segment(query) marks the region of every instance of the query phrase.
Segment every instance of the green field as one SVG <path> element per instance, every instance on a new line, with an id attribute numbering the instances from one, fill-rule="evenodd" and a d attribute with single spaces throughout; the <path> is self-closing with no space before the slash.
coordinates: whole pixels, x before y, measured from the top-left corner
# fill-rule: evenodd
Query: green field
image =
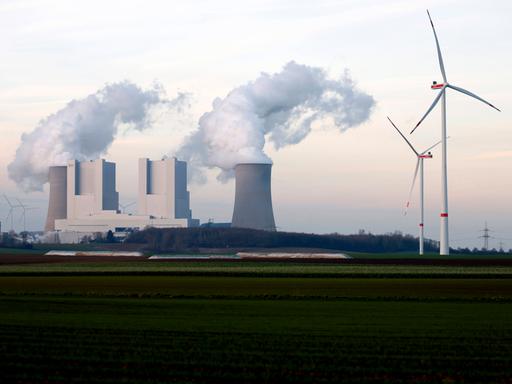
<path id="1" fill-rule="evenodd" d="M 380 265 L 348 264 L 311 264 L 272 262 L 222 261 L 209 262 L 199 261 L 173 262 L 151 261 L 126 261 L 122 262 L 96 262 L 76 263 L 76 262 L 22 265 L 0 265 L 0 276 L 12 275 L 16 276 L 25 275 L 29 276 L 42 275 L 90 275 L 94 274 L 101 275 L 163 275 L 216 276 L 277 277 L 429 277 L 455 278 L 472 276 L 477 277 L 512 277 L 512 266 L 454 266 L 432 265 Z"/>
<path id="2" fill-rule="evenodd" d="M 280 263 L 186 263 L 120 262 L 116 263 L 52 264 L 0 266 L 0 382 L 32 383 L 37 382 L 64 383 L 80 382 L 139 383 L 231 383 L 444 382 L 507 383 L 512 380 L 512 267 L 461 267 L 289 264 Z"/>

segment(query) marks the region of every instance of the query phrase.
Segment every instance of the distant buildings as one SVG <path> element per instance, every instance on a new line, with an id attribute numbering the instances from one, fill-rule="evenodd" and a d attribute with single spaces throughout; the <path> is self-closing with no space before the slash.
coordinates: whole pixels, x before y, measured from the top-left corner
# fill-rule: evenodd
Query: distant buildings
<path id="1" fill-rule="evenodd" d="M 119 195 L 116 189 L 116 172 L 115 163 L 103 160 L 85 161 L 70 160 L 66 166 L 49 167 L 50 196 L 47 219 L 45 227 L 46 231 L 57 231 L 60 242 L 76 242 L 85 236 L 99 232 L 104 233 L 111 231 L 120 237 L 131 230 L 142 229 L 149 226 L 162 228 L 199 226 L 199 220 L 192 219 L 192 213 L 190 209 L 190 197 L 187 187 L 187 163 L 174 158 L 157 161 L 139 159 L 138 192 L 138 213 L 134 215 L 119 212 Z"/>
<path id="2" fill-rule="evenodd" d="M 116 190 L 116 164 L 100 159 L 92 161 L 69 160 L 67 165 L 50 167 L 49 174 L 50 193 L 48 212 L 45 229 L 48 242 L 72 243 L 81 241 L 85 236 L 93 236 L 97 233 L 106 233 L 110 231 L 117 237 L 123 237 L 131 231 L 152 227 L 160 228 L 191 227 L 199 227 L 199 220 L 193 219 L 190 207 L 190 194 L 187 188 L 187 163 L 174 158 L 155 161 L 143 158 L 138 161 L 138 185 L 137 214 L 129 214 L 119 211 L 119 194 Z M 208 227 L 227 227 L 250 228 L 271 231 L 276 231 L 271 198 L 271 164 L 242 163 L 235 166 L 236 189 L 232 223 L 208 223 Z"/>

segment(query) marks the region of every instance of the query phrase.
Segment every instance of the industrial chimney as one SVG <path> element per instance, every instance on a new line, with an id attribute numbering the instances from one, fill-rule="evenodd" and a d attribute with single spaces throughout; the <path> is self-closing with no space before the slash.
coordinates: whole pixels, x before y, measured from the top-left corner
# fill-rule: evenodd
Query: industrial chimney
<path id="1" fill-rule="evenodd" d="M 45 231 L 55 231 L 55 219 L 67 219 L 67 166 L 53 166 L 49 168 L 49 183 L 50 187 L 48 212 L 45 227 Z"/>
<path id="2" fill-rule="evenodd" d="M 232 222 L 232 227 L 247 228 L 274 231 L 276 230 L 272 207 L 271 192 L 271 170 L 272 164 L 263 164 L 246 163 L 236 165 L 235 170 L 236 183 L 235 200 Z"/>

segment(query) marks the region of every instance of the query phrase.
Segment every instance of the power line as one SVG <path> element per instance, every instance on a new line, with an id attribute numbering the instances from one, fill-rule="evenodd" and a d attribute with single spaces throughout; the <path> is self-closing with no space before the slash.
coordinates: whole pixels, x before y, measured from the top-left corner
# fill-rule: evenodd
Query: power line
<path id="1" fill-rule="evenodd" d="M 467 238 L 463 238 L 455 239 L 451 239 L 449 240 L 453 242 L 457 242 L 470 241 L 475 240 L 475 237 L 471 237 Z"/>

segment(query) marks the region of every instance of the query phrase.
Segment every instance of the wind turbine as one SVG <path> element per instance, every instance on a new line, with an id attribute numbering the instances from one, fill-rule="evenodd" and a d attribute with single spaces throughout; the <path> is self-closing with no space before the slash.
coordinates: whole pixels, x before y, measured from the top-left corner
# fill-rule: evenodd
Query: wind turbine
<path id="1" fill-rule="evenodd" d="M 447 173 L 447 148 L 446 109 L 446 89 L 449 88 L 474 98 L 499 111 L 499 109 L 490 103 L 473 93 L 457 86 L 450 84 L 447 79 L 439 43 L 435 29 L 428 9 L 427 13 L 431 24 L 435 39 L 440 69 L 443 79 L 443 83 L 439 84 L 434 81 L 431 88 L 439 91 L 433 102 L 426 112 L 411 132 L 412 134 L 433 109 L 441 99 L 442 135 L 441 134 L 442 147 L 442 211 L 440 215 L 440 255 L 449 255 L 449 242 L 448 219 L 448 196 Z"/>
<path id="2" fill-rule="evenodd" d="M 409 206 L 416 179 L 419 171 L 420 178 L 419 183 L 420 216 L 419 231 L 419 254 L 424 255 L 424 165 L 423 163 L 424 159 L 430 159 L 433 157 L 430 151 L 432 149 L 441 143 L 441 141 L 439 141 L 427 149 L 420 153 L 418 152 L 389 117 L 387 117 L 389 121 L 396 130 L 405 141 L 414 153 L 417 159 L 415 170 L 404 214 L 405 215 Z"/>
<path id="3" fill-rule="evenodd" d="M 131 206 L 135 204 L 137 202 L 129 202 L 131 203 L 123 204 L 119 203 L 119 205 L 121 208 L 121 213 L 126 213 L 126 209 Z"/>
<path id="4" fill-rule="evenodd" d="M 26 211 L 29 210 L 34 210 L 39 208 L 37 207 L 30 207 L 25 205 L 21 202 L 19 198 L 16 198 L 19 204 L 19 205 L 17 206 L 22 208 L 22 214 L 20 219 L 20 223 L 22 220 L 23 224 L 23 231 L 26 232 Z"/>
<path id="5" fill-rule="evenodd" d="M 14 217 L 14 209 L 21 207 L 18 205 L 13 205 L 6 195 L 4 194 L 3 196 L 10 208 L 9 209 L 7 217 L 6 215 L 6 220 L 7 222 L 10 218 L 11 224 L 11 231 L 14 230 L 14 223 L 13 225 Z"/>

